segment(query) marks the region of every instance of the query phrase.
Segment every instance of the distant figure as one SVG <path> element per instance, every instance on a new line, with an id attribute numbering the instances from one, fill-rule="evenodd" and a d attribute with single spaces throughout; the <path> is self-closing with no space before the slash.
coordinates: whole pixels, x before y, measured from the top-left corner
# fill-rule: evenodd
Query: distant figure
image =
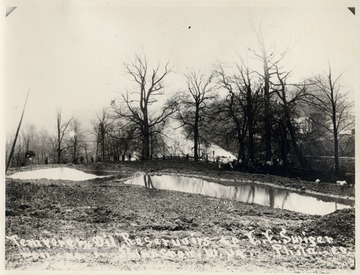
<path id="1" fill-rule="evenodd" d="M 94 158 L 92 156 L 91 158 L 91 162 L 93 163 L 94 162 Z"/>
<path id="2" fill-rule="evenodd" d="M 122 161 L 125 161 L 125 154 L 123 154 L 122 157 Z"/>
<path id="3" fill-rule="evenodd" d="M 49 163 L 48 158 L 47 156 L 45 159 L 45 164 L 47 165 Z"/>
<path id="4" fill-rule="evenodd" d="M 189 154 L 186 154 L 186 159 L 188 162 L 189 158 Z"/>
<path id="5" fill-rule="evenodd" d="M 130 153 L 128 156 L 128 161 L 131 161 L 131 157 L 132 157 Z"/>

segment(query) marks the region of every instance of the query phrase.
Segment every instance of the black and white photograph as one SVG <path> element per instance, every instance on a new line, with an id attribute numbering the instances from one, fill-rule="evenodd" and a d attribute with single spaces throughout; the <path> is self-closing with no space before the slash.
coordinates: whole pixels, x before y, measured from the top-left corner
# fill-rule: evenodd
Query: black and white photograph
<path id="1" fill-rule="evenodd" d="M 39 271 L 50 273 L 54 271 L 104 273 L 220 273 L 225 274 L 262 273 L 355 274 L 359 269 L 356 259 L 355 204 L 355 163 L 357 147 L 355 143 L 357 92 L 360 86 L 360 28 L 357 1 L 217 1 L 186 1 L 44 0 L 15 1 L 5 0 L 3 4 L 1 50 L 3 174 L 3 267 L 5 273 Z"/>

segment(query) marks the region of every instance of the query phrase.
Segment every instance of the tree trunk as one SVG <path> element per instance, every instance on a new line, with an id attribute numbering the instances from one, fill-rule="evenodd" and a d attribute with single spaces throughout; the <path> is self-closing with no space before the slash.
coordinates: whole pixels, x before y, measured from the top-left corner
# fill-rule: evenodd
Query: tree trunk
<path id="1" fill-rule="evenodd" d="M 97 139 L 96 147 L 95 158 L 95 162 L 97 162 L 99 153 L 99 139 Z"/>
<path id="2" fill-rule="evenodd" d="M 268 51 L 266 48 L 264 38 L 262 33 L 259 34 L 257 33 L 259 45 L 261 53 L 261 59 L 263 63 L 264 81 L 264 128 L 265 156 L 265 161 L 271 161 L 272 159 L 271 133 L 272 123 L 270 107 L 270 74 L 269 70 L 268 62 L 271 61 L 271 57 L 268 57 Z"/>
<path id="3" fill-rule="evenodd" d="M 74 141 L 73 156 L 73 161 L 76 161 L 77 153 L 77 138 L 75 137 Z"/>
<path id="4" fill-rule="evenodd" d="M 338 174 L 340 170 L 339 159 L 339 145 L 338 136 L 336 131 L 334 131 L 334 156 L 335 166 L 335 170 L 336 174 Z"/>
<path id="5" fill-rule="evenodd" d="M 248 121 L 248 158 L 250 162 L 254 163 L 254 133 L 253 116 L 250 109 L 249 108 Z"/>
<path id="6" fill-rule="evenodd" d="M 60 136 L 59 138 L 57 150 L 57 163 L 60 164 L 61 162 L 61 147 Z"/>
<path id="7" fill-rule="evenodd" d="M 149 134 L 146 134 L 145 137 L 145 159 L 149 159 L 150 157 L 150 138 Z"/>
<path id="8" fill-rule="evenodd" d="M 264 98 L 265 100 L 264 105 L 265 111 L 264 113 L 265 117 L 264 121 L 265 125 L 265 133 L 264 137 L 265 141 L 265 155 L 266 161 L 271 161 L 272 157 L 271 138 L 271 124 L 270 103 L 270 76 L 267 61 L 265 58 L 264 63 Z"/>
<path id="9" fill-rule="evenodd" d="M 105 140 L 103 136 L 102 138 L 102 161 L 106 160 L 105 159 Z"/>
<path id="10" fill-rule="evenodd" d="M 149 126 L 145 121 L 144 125 L 143 142 L 143 159 L 148 160 L 150 156 L 150 131 Z"/>
<path id="11" fill-rule="evenodd" d="M 85 151 L 86 162 L 88 163 L 89 162 L 88 157 L 87 146 L 84 147 Z"/>
<path id="12" fill-rule="evenodd" d="M 241 161 L 245 161 L 245 149 L 244 140 L 240 134 L 239 132 L 238 135 L 239 136 L 238 141 L 239 146 L 238 153 L 238 161 L 243 160 Z"/>
<path id="13" fill-rule="evenodd" d="M 199 107 L 197 103 L 196 106 L 195 115 L 194 132 L 194 161 L 198 161 L 198 150 L 199 132 Z"/>
<path id="14" fill-rule="evenodd" d="M 286 170 L 288 166 L 287 156 L 288 154 L 288 147 L 287 134 L 286 127 L 281 121 L 279 124 L 281 138 L 280 143 L 281 141 L 280 148 L 281 154 L 281 158 L 283 162 L 284 169 Z"/>
<path id="15" fill-rule="evenodd" d="M 145 158 L 147 161 L 150 157 L 150 138 L 149 134 L 146 134 L 145 137 Z"/>
<path id="16" fill-rule="evenodd" d="M 253 164 L 255 159 L 254 152 L 254 136 L 253 138 L 254 134 L 252 129 L 251 131 L 249 128 L 249 141 L 248 150 L 248 154 L 249 162 L 250 160 Z"/>
<path id="17" fill-rule="evenodd" d="M 287 119 L 286 123 L 289 131 L 291 140 L 291 144 L 297 157 L 300 164 L 301 168 L 305 169 L 309 167 L 308 166 L 306 160 L 298 146 L 296 138 L 295 130 L 290 120 L 288 119 Z"/>
<path id="18" fill-rule="evenodd" d="M 61 162 L 61 116 L 60 111 L 57 115 L 57 163 L 60 164 Z"/>
<path id="19" fill-rule="evenodd" d="M 153 133 L 150 133 L 150 145 L 149 154 L 149 158 L 152 159 L 154 151 L 153 148 L 154 148 L 154 144 Z"/>
<path id="20" fill-rule="evenodd" d="M 198 134 L 196 130 L 194 130 L 194 161 L 198 161 Z"/>
<path id="21" fill-rule="evenodd" d="M 335 104 L 333 104 L 332 109 L 333 109 L 332 116 L 333 129 L 334 147 L 334 155 L 335 173 L 338 174 L 340 169 L 339 166 L 339 147 L 338 130 L 338 126 L 336 120 L 336 109 Z"/>

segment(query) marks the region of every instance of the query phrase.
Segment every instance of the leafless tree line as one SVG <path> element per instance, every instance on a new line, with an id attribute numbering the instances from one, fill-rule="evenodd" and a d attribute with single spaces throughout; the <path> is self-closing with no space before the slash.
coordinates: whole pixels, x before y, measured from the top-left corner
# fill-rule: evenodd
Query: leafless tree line
<path id="1" fill-rule="evenodd" d="M 81 156 L 83 161 L 93 161 L 110 159 L 115 160 L 124 160 L 128 153 L 139 152 L 139 158 L 146 160 L 165 153 L 167 146 L 163 138 L 163 130 L 169 118 L 178 120 L 187 138 L 192 140 L 194 145 L 191 154 L 196 162 L 201 156 L 200 143 L 207 145 L 213 143 L 217 144 L 237 154 L 238 161 L 250 165 L 260 161 L 272 163 L 274 159 L 279 160 L 285 168 L 295 161 L 301 168 L 309 168 L 309 156 L 327 154 L 327 148 L 331 147 L 334 160 L 333 168 L 337 173 L 340 169 L 339 160 L 340 155 L 353 154 L 354 135 L 345 134 L 345 130 L 352 130 L 354 126 L 353 112 L 353 103 L 347 99 L 347 93 L 341 88 L 341 76 L 333 76 L 330 64 L 326 73 L 311 76 L 299 83 L 290 83 L 291 72 L 282 64 L 286 52 L 278 52 L 275 46 L 267 47 L 261 33 L 258 36 L 259 50 L 250 50 L 253 57 L 263 70 L 254 70 L 242 57 L 235 64 L 219 64 L 207 73 L 199 70 L 189 70 L 184 76 L 184 82 L 178 91 L 167 91 L 165 83 L 172 72 L 169 64 L 150 66 L 145 55 L 136 55 L 133 61 L 124 64 L 125 71 L 133 81 L 134 85 L 112 101 L 110 105 L 102 109 L 91 122 L 93 129 L 85 130 L 77 119 L 71 118 L 64 120 L 60 109 L 56 113 L 56 136 L 43 132 L 37 133 L 41 138 L 34 138 L 34 129 L 28 128 L 23 134 L 17 150 L 19 156 L 13 165 L 21 163 L 20 150 L 29 151 L 32 139 L 34 142 L 33 147 L 41 156 L 41 162 L 51 155 L 57 163 L 63 162 L 65 157 L 76 162 Z M 88 136 L 93 136 L 94 148 L 90 149 Z M 174 94 L 171 98 L 166 99 L 167 93 Z"/>

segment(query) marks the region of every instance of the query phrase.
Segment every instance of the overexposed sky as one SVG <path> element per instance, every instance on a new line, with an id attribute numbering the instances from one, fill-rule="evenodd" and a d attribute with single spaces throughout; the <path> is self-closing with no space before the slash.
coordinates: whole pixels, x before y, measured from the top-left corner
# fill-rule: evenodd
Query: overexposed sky
<path id="1" fill-rule="evenodd" d="M 318 73 L 326 72 L 329 61 L 335 74 L 342 73 L 344 88 L 355 94 L 355 80 L 358 75 L 359 46 L 357 38 L 359 34 L 357 19 L 346 7 L 317 6 L 297 7 L 286 5 L 275 7 L 270 5 L 250 7 L 247 0 L 245 6 L 238 0 L 238 5 L 225 7 L 211 5 L 184 6 L 180 0 L 178 6 L 123 6 L 106 5 L 98 6 L 74 5 L 75 1 L 63 1 L 61 5 L 54 6 L 34 5 L 20 6 L 4 20 L 5 39 L 3 50 L 5 57 L 5 76 L 4 111 L 6 132 L 11 135 L 15 132 L 21 113 L 27 91 L 30 86 L 30 94 L 23 124 L 34 124 L 39 128 L 44 127 L 50 130 L 55 130 L 56 119 L 55 114 L 56 108 L 61 108 L 65 119 L 73 116 L 79 118 L 85 126 L 102 107 L 108 106 L 111 100 L 127 89 L 131 90 L 135 86 L 129 76 L 125 74 L 123 64 L 132 60 L 135 54 L 145 54 L 151 67 L 169 61 L 174 71 L 166 80 L 166 92 L 168 96 L 183 88 L 185 83 L 181 74 L 190 69 L 210 70 L 215 63 L 237 61 L 237 55 L 248 58 L 249 49 L 257 49 L 256 37 L 252 28 L 262 28 L 268 44 L 275 43 L 279 51 L 288 50 L 283 65 L 293 72 L 293 81 Z M 250 63 L 255 61 L 249 57 Z"/>

